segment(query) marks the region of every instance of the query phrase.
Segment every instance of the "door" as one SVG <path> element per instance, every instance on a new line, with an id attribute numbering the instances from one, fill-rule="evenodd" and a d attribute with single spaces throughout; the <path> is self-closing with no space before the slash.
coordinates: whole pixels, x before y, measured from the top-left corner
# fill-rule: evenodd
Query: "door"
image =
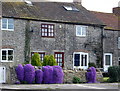
<path id="1" fill-rule="evenodd" d="M 112 54 L 110 53 L 105 53 L 104 56 L 104 71 L 107 72 L 109 67 L 112 66 Z"/>
<path id="2" fill-rule="evenodd" d="M 5 83 L 5 69 L 6 71 L 5 67 L 0 67 L 0 83 Z"/>

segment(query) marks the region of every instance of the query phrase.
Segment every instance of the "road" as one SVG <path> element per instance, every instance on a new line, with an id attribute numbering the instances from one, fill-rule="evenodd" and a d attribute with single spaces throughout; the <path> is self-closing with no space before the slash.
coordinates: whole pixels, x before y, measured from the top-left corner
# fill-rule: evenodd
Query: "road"
<path id="1" fill-rule="evenodd" d="M 21 91 L 19 90 L 24 91 L 24 90 L 27 91 L 43 91 L 47 90 L 54 91 L 65 91 L 63 90 L 67 91 L 65 90 L 71 91 L 120 91 L 120 90 L 118 90 L 120 85 L 120 84 L 116 83 L 96 83 L 98 84 L 94 83 L 96 84 L 39 84 L 41 85 L 35 84 L 24 84 L 14 85 L 10 85 L 6 84 L 0 85 L 0 89 L 3 91 L 17 91 L 17 90 Z"/>

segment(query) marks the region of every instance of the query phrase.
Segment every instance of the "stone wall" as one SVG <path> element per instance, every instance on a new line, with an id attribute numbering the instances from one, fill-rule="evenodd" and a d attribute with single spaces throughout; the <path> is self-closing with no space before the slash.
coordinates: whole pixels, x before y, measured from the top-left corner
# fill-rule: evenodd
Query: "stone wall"
<path id="1" fill-rule="evenodd" d="M 103 38 L 104 48 L 103 46 L 104 53 L 112 53 L 112 58 L 113 56 L 112 61 L 113 59 L 112 64 L 114 65 L 118 65 L 118 57 L 120 57 L 120 52 L 118 48 L 118 37 L 120 36 L 120 32 L 116 30 L 117 31 L 113 30 L 106 30 L 104 32 L 104 36 L 106 37 Z"/>
<path id="2" fill-rule="evenodd" d="M 64 83 L 72 83 L 73 77 L 77 77 L 80 78 L 81 83 L 82 82 L 86 82 L 86 71 L 82 70 L 64 70 Z M 97 73 L 97 78 L 96 78 L 98 82 L 102 82 L 103 80 L 103 76 L 101 72 L 99 70 Z"/>
<path id="3" fill-rule="evenodd" d="M 70 85 L 73 81 L 72 82 L 74 76 L 75 77 L 79 77 L 81 81 L 82 82 L 86 82 L 86 78 L 85 74 L 86 76 L 86 71 L 84 70 L 63 70 L 64 74 L 64 83 L 69 83 Z M 15 69 L 17 67 L 10 67 L 9 69 L 10 75 L 9 76 L 11 77 L 8 77 L 9 79 L 7 83 L 13 84 L 17 81 L 18 81 L 16 76 Z M 97 71 L 97 80 L 98 82 L 102 82 L 103 81 L 103 77 L 102 73 L 98 70 Z"/>

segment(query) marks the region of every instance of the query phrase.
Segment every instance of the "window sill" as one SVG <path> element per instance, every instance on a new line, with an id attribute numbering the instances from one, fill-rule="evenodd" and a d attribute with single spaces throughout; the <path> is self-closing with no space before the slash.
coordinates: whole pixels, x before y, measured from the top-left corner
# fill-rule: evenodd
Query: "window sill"
<path id="1" fill-rule="evenodd" d="M 86 34 L 85 36 L 77 35 L 75 36 L 78 37 L 86 37 Z"/>
<path id="2" fill-rule="evenodd" d="M 0 61 L 1 62 L 6 63 L 10 62 L 10 63 L 14 61 Z"/>
<path id="3" fill-rule="evenodd" d="M 3 31 L 14 31 L 14 29 L 0 29 Z"/>

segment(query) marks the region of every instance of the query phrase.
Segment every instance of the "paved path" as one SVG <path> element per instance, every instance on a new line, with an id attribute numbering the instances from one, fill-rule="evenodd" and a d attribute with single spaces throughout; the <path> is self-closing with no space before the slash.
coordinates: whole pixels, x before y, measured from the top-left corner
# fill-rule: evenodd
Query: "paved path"
<path id="1" fill-rule="evenodd" d="M 76 90 L 83 89 L 81 91 L 85 89 L 91 89 L 96 90 L 97 89 L 103 91 L 107 90 L 106 91 L 108 90 L 106 89 L 110 89 L 107 91 L 118 91 L 119 86 L 120 84 L 116 83 L 98 83 L 96 84 L 39 84 L 41 85 L 35 84 L 24 84 L 14 85 L 10 85 L 6 84 L 0 85 L 0 89 L 4 89 L 2 90 L 5 91 L 12 90 L 10 91 L 19 90 L 23 90 L 21 91 L 26 90 L 33 90 L 31 91 L 36 90 L 40 90 L 38 91 L 43 90 L 54 90 L 67 89 L 65 90 L 70 89 L 68 90 L 72 89 Z"/>

